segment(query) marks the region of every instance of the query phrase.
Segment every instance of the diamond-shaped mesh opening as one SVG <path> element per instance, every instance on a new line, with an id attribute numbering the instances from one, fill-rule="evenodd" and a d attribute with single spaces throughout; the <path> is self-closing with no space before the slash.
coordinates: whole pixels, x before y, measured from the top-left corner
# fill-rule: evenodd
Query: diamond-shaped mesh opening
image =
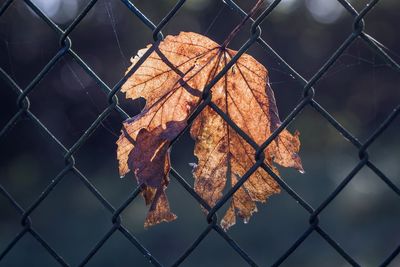
<path id="1" fill-rule="evenodd" d="M 226 265 L 230 266 L 241 265 L 246 265 L 246 261 L 245 261 L 225 242 L 218 235 L 214 233 L 210 233 L 205 239 L 189 257 L 185 261 L 182 265 L 193 266 L 217 266 Z"/>
<path id="2" fill-rule="evenodd" d="M 338 266 L 349 266 L 349 264 L 337 253 L 317 234 L 313 232 L 302 244 L 287 260 L 282 266 Z M 315 247 L 318 247 L 318 254 L 314 256 L 315 252 Z"/>
<path id="3" fill-rule="evenodd" d="M 299 195 L 313 206 L 318 206 L 340 183 L 343 179 L 354 167 L 359 160 L 357 151 L 351 143 L 347 140 L 328 122 L 317 112 L 310 107 L 306 107 L 302 112 L 301 116 L 296 119 L 290 126 L 297 129 L 301 132 L 302 146 L 305 150 L 299 152 L 304 166 L 307 166 L 306 175 L 303 175 L 293 170 L 285 168 L 280 168 L 281 176 Z M 309 190 L 314 187 L 317 190 Z"/>
<path id="4" fill-rule="evenodd" d="M 111 87 L 118 82 L 130 64 L 130 58 L 134 56 L 137 51 L 151 42 L 152 38 L 151 30 L 139 19 L 131 13 L 121 1 L 98 1 L 88 13 L 71 33 L 70 38 L 74 40 L 73 46 L 75 51 L 79 56 L 107 85 Z M 141 36 L 140 41 L 136 38 L 137 34 Z"/>
<path id="5" fill-rule="evenodd" d="M 40 71 L 45 65 L 56 53 L 58 49 L 57 41 L 58 37 L 57 33 L 47 26 L 45 22 L 32 12 L 32 10 L 24 3 L 20 1 L 14 1 L 8 8 L 0 18 L 1 27 L 0 28 L 1 39 L 4 40 L 2 50 L 2 54 L 1 67 L 13 78 L 16 83 L 22 87 L 26 87 L 29 83 Z"/>
<path id="6" fill-rule="evenodd" d="M 367 168 L 363 168 L 340 194 L 326 209 L 321 215 L 321 225 L 331 233 L 340 244 L 353 255 L 357 257 L 362 265 L 378 265 L 386 255 L 387 251 L 395 249 L 398 236 L 395 234 L 397 226 L 400 222 L 400 215 L 398 212 L 400 205 L 398 201 L 398 197 L 377 175 Z M 357 231 L 352 230 L 357 227 Z"/>
<path id="7" fill-rule="evenodd" d="M 106 99 L 107 95 L 95 84 L 91 83 L 90 79 L 86 73 L 82 73 L 81 69 L 76 63 L 72 62 L 69 56 L 64 56 L 48 73 L 34 89 L 30 95 L 31 107 L 30 109 L 37 117 L 64 145 L 68 147 L 72 146 L 96 119 L 106 107 Z M 60 121 L 65 122 L 60 124 Z"/>
<path id="8" fill-rule="evenodd" d="M 109 238 L 105 244 L 91 259 L 86 266 L 92 267 L 101 266 L 124 266 L 128 262 L 132 262 L 139 266 L 147 267 L 154 266 L 146 259 L 122 234 L 117 232 Z"/>
<path id="9" fill-rule="evenodd" d="M 84 173 L 87 178 L 108 201 L 114 205 L 117 206 L 123 203 L 137 185 L 133 175 L 128 175 L 122 179 L 119 178 L 118 171 L 118 166 L 115 157 L 115 153 L 110 153 L 110 151 L 114 151 L 116 146 L 115 141 L 116 137 L 119 133 L 120 117 L 114 114 L 114 120 L 110 119 L 105 120 L 101 126 L 93 133 L 90 139 L 75 153 L 76 165 L 82 173 Z"/>
<path id="10" fill-rule="evenodd" d="M 100 236 L 107 232 L 111 224 L 109 217 L 109 213 L 93 195 L 82 183 L 76 175 L 68 173 L 37 208 L 32 213 L 31 217 L 37 229 L 48 242 L 58 251 L 62 251 L 65 259 L 73 265 L 77 265 L 98 240 Z M 57 207 L 52 203 L 58 203 Z M 92 224 L 95 220 L 96 224 Z M 75 244 L 79 244 L 78 248 Z"/>
<path id="11" fill-rule="evenodd" d="M 299 72 L 308 78 L 313 75 L 351 33 L 352 29 L 351 25 L 352 19 L 351 15 L 347 13 L 341 5 L 332 1 L 325 6 L 317 7 L 319 1 L 311 0 L 305 1 L 282 1 L 274 8 L 270 14 L 261 25 L 262 28 L 268 29 L 268 32 L 261 34 L 272 48 L 279 53 L 280 56 Z M 320 21 L 332 13 L 332 21 L 325 22 Z M 318 13 L 324 11 L 328 14 L 324 15 Z M 291 49 L 285 49 L 290 44 Z M 313 10 L 316 6 L 319 10 Z M 315 17 L 314 12 L 318 12 Z M 306 60 L 307 64 L 303 64 Z M 300 25 L 296 27 L 293 25 Z"/>
<path id="12" fill-rule="evenodd" d="M 398 99 L 391 91 L 396 75 L 389 72 L 400 71 L 399 58 L 391 49 L 397 43 L 396 34 L 381 32 L 374 37 L 374 23 L 368 31 L 368 22 L 386 18 L 380 13 L 385 1 L 331 1 L 328 6 L 321 6 L 320 1 L 310 0 L 290 6 L 291 1 L 268 1 L 255 26 L 262 27 L 263 35 L 249 31 L 249 21 L 232 43 L 233 48 L 239 48 L 247 41 L 252 42 L 249 51 L 268 66 L 271 61 L 272 72 L 281 73 L 271 80 L 279 89 L 278 101 L 283 102 L 282 127 L 302 128 L 303 148 L 314 145 L 314 159 L 306 155 L 302 156 L 309 165 L 317 165 L 318 148 L 334 162 L 322 174 L 310 173 L 323 179 L 338 177 L 335 184 L 322 192 L 319 199 L 308 202 L 307 194 L 320 190 L 318 185 L 311 185 L 310 177 L 299 182 L 302 178 L 288 170 L 282 172 L 282 178 L 275 177 L 282 187 L 282 194 L 271 199 L 269 206 L 260 208 L 259 217 L 268 222 L 264 225 L 261 221 L 254 222 L 252 231 L 240 224 L 230 232 L 224 232 L 215 220 L 207 220 L 199 207 L 201 201 L 191 186 L 192 182 L 190 170 L 186 165 L 191 158 L 180 152 L 181 148 L 193 144 L 188 135 L 173 146 L 173 164 L 178 166 L 171 171 L 171 207 L 180 202 L 188 203 L 174 209 L 182 219 L 178 222 L 157 226 L 150 230 L 142 230 L 145 208 L 135 183 L 126 183 L 130 190 L 116 190 L 121 197 L 112 196 L 112 185 L 103 181 L 109 179 L 120 182 L 110 170 L 116 171 L 116 163 L 107 156 L 96 162 L 97 146 L 104 145 L 110 152 L 122 120 L 138 113 L 143 103 L 121 100 L 122 106 L 111 100 L 114 95 L 121 96 L 119 89 L 128 58 L 147 43 L 153 43 L 151 33 L 156 29 L 171 35 L 183 30 L 198 31 L 222 41 L 231 28 L 239 22 L 253 4 L 247 1 L 205 1 L 201 5 L 192 1 L 162 1 L 156 4 L 150 1 L 79 1 L 53 1 L 58 10 L 49 9 L 48 1 L 20 1 L 6 0 L 0 7 L 0 23 L 5 26 L 16 20 L 18 26 L 8 28 L 0 33 L 2 37 L 11 32 L 23 39 L 40 30 L 53 37 L 39 43 L 40 60 L 27 60 L 31 49 L 39 45 L 24 42 L 12 48 L 21 51 L 14 59 L 7 37 L 0 58 L 8 59 L 9 63 L 0 65 L 0 77 L 7 85 L 2 89 L 13 91 L 14 97 L 2 97 L 2 101 L 20 98 L 0 132 L 0 141 L 4 147 L 1 151 L 2 169 L 11 168 L 6 159 L 12 158 L 14 140 L 39 144 L 41 153 L 52 159 L 41 160 L 40 156 L 27 160 L 12 173 L 29 170 L 28 165 L 37 159 L 46 165 L 45 169 L 56 169 L 51 173 L 46 170 L 41 179 L 46 182 L 37 187 L 33 199 L 25 203 L 1 180 L 0 194 L 19 216 L 17 232 L 0 252 L 0 263 L 8 266 L 30 264 L 42 265 L 81 266 L 104 262 L 99 260 L 105 251 L 117 250 L 120 242 L 129 243 L 130 248 L 154 266 L 187 264 L 191 266 L 247 264 L 251 266 L 290 264 L 323 265 L 328 257 L 334 266 L 349 264 L 355 266 L 369 262 L 362 255 L 374 255 L 367 249 L 360 254 L 341 244 L 340 239 L 345 233 L 322 223 L 335 214 L 334 208 L 347 191 L 356 191 L 355 185 L 366 168 L 391 197 L 379 199 L 378 211 L 383 213 L 399 201 L 400 192 L 391 172 L 377 164 L 379 160 L 373 159 L 374 145 L 390 146 L 397 131 L 389 130 L 400 113 Z M 97 111 L 93 118 L 82 124 L 75 138 L 68 140 L 38 113 L 41 104 L 57 111 L 58 107 L 55 95 L 50 95 L 47 103 L 41 92 L 45 86 L 52 91 L 62 82 L 66 91 L 60 102 L 68 101 L 68 91 L 81 87 L 89 99 L 77 102 L 75 111 L 83 110 L 70 121 L 75 124 L 95 107 Z M 362 96 L 376 98 L 375 104 L 386 111 L 377 113 L 373 123 L 367 122 L 362 132 L 352 127 L 353 120 L 344 117 L 350 106 L 342 105 L 354 91 L 351 86 L 335 85 L 346 87 L 337 95 L 323 92 L 336 89 L 328 80 L 333 77 L 345 83 L 370 74 L 384 78 L 376 82 L 382 89 L 371 96 L 367 90 L 360 91 Z M 48 230 L 62 231 L 69 220 L 76 220 L 76 224 L 92 227 L 101 225 L 101 229 L 93 235 L 80 253 L 66 252 L 63 242 L 47 236 Z M 378 229 L 385 229 L 385 235 L 393 237 L 390 247 L 375 249 L 379 256 L 372 262 L 385 266 L 398 261 L 400 238 L 386 224 L 398 215 L 394 212 L 372 219 L 369 213 L 362 216 Z M 345 55 L 355 56 L 349 49 L 355 45 L 369 48 L 373 59 L 372 72 L 362 66 L 356 71 L 347 66 Z M 313 135 L 324 134 L 316 129 L 318 119 L 331 127 L 323 138 L 342 139 L 346 144 L 346 153 L 329 153 L 328 147 L 321 147 Z M 285 78 L 282 87 L 277 83 L 286 76 L 297 84 L 291 86 L 290 99 L 285 100 Z M 79 201 L 70 213 L 63 214 L 63 204 L 67 212 L 72 199 L 81 195 L 86 197 L 85 206 Z M 285 239 L 266 257 L 259 254 L 274 244 L 268 241 L 280 238 Z M 27 258 L 17 256 L 25 253 L 20 248 L 25 246 L 41 250 Z M 40 212 L 54 218 L 71 217 L 52 225 L 52 219 L 40 221 Z M 114 165 L 103 172 L 87 166 L 92 164 Z M 107 21 L 108 33 L 103 35 L 95 24 Z M 229 198 L 217 203 L 221 207 L 212 211 L 221 214 Z M 98 31 L 94 44 L 90 44 L 88 31 Z M 363 50 L 356 47 L 356 60 L 363 61 Z M 82 236 L 79 228 L 74 226 L 70 236 Z M 359 225 L 351 225 L 351 231 L 362 233 Z M 352 71 L 334 72 L 343 65 Z M 291 213 L 286 205 L 297 206 L 296 212 Z M 63 78 L 58 77 L 57 72 L 71 72 Z M 383 95 L 392 105 L 387 109 L 388 102 L 379 101 Z M 379 40 L 391 42 L 387 49 Z M 81 244 L 76 240 L 73 245 L 78 251 Z M 38 133 L 45 142 L 33 139 Z M 100 210 L 103 216 L 90 216 Z M 132 257 L 120 261 L 132 263 Z M 66 179 L 75 181 L 67 187 Z M 377 244 L 383 240 L 376 234 Z M 64 118 L 60 117 L 60 124 L 66 123 Z M 222 114 L 223 119 L 228 120 L 227 114 Z M 117 236 L 125 241 L 116 242 Z M 32 101 L 32 107 L 28 106 L 28 99 Z M 292 37 L 282 34 L 292 32 Z M 64 17 L 66 10 L 73 10 Z M 347 150 L 354 154 L 349 158 Z M 55 147 L 47 149 L 48 143 Z M 26 17 L 18 21 L 17 16 Z M 341 219 L 348 219 L 339 213 Z M 194 17 L 202 22 L 196 23 Z"/>
<path id="13" fill-rule="evenodd" d="M 28 263 L 33 266 L 55 266 L 59 264 L 55 259 L 51 257 L 46 249 L 42 247 L 40 243 L 28 234 L 23 236 L 11 251 L 7 255 L 7 256 L 2 259 L 2 265 L 7 266 L 22 266 Z"/>
<path id="14" fill-rule="evenodd" d="M 368 137 L 383 121 L 398 103 L 398 99 L 400 99 L 400 93 L 397 87 L 400 78 L 397 72 L 365 43 L 361 40 L 357 40 L 349 47 L 344 52 L 337 60 L 329 71 L 325 73 L 316 86 L 318 92 L 324 92 L 316 95 L 317 101 L 339 121 L 342 125 L 356 136 L 362 140 Z M 332 99 L 341 99 L 341 101 L 332 101 Z"/>
<path id="15" fill-rule="evenodd" d="M 243 220 L 237 220 L 236 225 L 230 229 L 228 233 L 234 240 L 238 242 L 243 250 L 249 252 L 256 262 L 260 262 L 268 266 L 272 264 L 294 241 L 296 237 L 300 235 L 308 225 L 309 213 L 302 208 L 291 196 L 286 193 L 282 193 L 270 197 L 266 205 L 261 204 L 257 205 L 258 212 L 254 214 L 247 224 L 243 223 Z M 220 249 L 212 243 L 208 246 L 214 246 L 215 251 Z M 284 206 L 284 212 L 282 209 Z"/>
<path id="16" fill-rule="evenodd" d="M 157 225 L 149 229 L 144 229 L 143 224 L 148 208 L 145 206 L 144 201 L 141 197 L 134 200 L 124 211 L 121 215 L 126 226 L 142 243 L 147 248 L 161 261 L 167 265 L 175 261 L 192 243 L 203 230 L 207 226 L 205 213 L 200 208 L 199 204 L 191 195 L 186 192 L 182 192 L 182 188 L 175 180 L 171 180 L 167 190 L 166 189 L 171 208 L 178 217 L 178 219 L 170 223 Z M 123 179 L 133 179 L 130 174 Z M 191 228 L 186 226 L 191 224 Z"/>
<path id="17" fill-rule="evenodd" d="M 56 147 L 52 142 L 48 142 L 47 136 L 37 129 L 33 123 L 26 118 L 22 118 L 20 122 L 17 124 L 7 133 L 3 137 L 4 142 L 0 144 L 0 151 L 8 151 L 8 154 L 2 157 L 2 162 L 0 169 L 2 180 L 1 184 L 22 206 L 27 207 L 36 199 L 52 179 L 52 177 L 57 175 L 63 166 L 63 159 Z M 24 137 L 18 136 L 16 132 L 21 132 L 26 133 Z"/>
<path id="18" fill-rule="evenodd" d="M 390 54 L 394 57 L 398 59 L 398 54 L 400 51 L 400 49 L 394 38 L 391 38 L 391 33 L 395 28 L 395 24 L 391 23 L 396 20 L 396 15 L 399 9 L 392 1 L 381 1 L 372 11 L 367 13 L 366 20 L 366 32 L 372 36 L 376 39 L 386 47 L 385 51 Z M 382 15 L 386 16 L 384 20 L 378 19 Z M 364 2 L 362 1 L 352 1 L 355 2 Z"/>

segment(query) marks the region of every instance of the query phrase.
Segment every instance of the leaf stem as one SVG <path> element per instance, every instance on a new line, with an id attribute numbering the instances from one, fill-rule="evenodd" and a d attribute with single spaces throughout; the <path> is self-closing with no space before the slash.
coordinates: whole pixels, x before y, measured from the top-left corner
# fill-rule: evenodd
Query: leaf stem
<path id="1" fill-rule="evenodd" d="M 224 42 L 221 46 L 222 49 L 226 48 L 232 40 L 241 29 L 246 22 L 256 13 L 261 6 L 263 4 L 264 0 L 258 0 L 257 2 L 246 16 L 232 31 L 228 36 Z"/>

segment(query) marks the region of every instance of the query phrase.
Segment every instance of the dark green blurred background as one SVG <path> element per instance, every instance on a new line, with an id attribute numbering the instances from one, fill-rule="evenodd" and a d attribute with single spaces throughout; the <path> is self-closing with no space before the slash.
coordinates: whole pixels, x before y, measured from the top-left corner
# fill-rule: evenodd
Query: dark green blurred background
<path id="1" fill-rule="evenodd" d="M 344 53 L 316 85 L 316 100 L 359 140 L 364 142 L 400 101 L 400 75 L 358 39 Z M 364 167 L 342 192 L 320 215 L 320 226 L 363 266 L 378 266 L 400 243 L 400 198 L 370 170 Z M 352 31 L 352 18 L 335 0 L 283 0 L 262 24 L 262 36 L 295 70 L 309 80 Z M 68 174 L 31 216 L 34 227 L 68 263 L 75 267 L 111 227 L 111 216 L 75 175 Z M 111 87 L 122 77 L 136 51 L 152 42 L 152 32 L 119 1 L 100 0 L 71 34 L 72 48 Z M 50 72 L 30 95 L 31 110 L 67 148 L 73 145 L 107 105 L 107 96 L 85 72 L 67 55 Z M 315 208 L 330 194 L 358 162 L 358 151 L 314 110 L 308 106 L 288 128 L 300 130 L 302 146 L 300 154 L 306 173 L 302 175 L 294 170 L 281 168 L 282 178 Z M 19 122 L 0 142 L 0 184 L 26 209 L 64 167 L 63 156 L 58 147 L 32 122 L 26 119 Z M 58 51 L 58 36 L 20 0 L 15 2 L 0 19 L 0 66 L 24 88 Z M 172 209 L 179 216 L 176 221 L 143 230 L 143 223 L 147 209 L 142 198 L 136 198 L 122 214 L 124 224 L 153 255 L 165 265 L 171 265 L 208 225 L 199 205 L 173 178 L 167 191 Z M 246 225 L 239 222 L 228 232 L 253 259 L 262 266 L 268 266 L 280 257 L 308 227 L 308 214 L 286 192 L 272 197 Z M 75 154 L 76 165 L 115 207 L 121 205 L 137 185 L 131 175 L 120 180 L 117 169 L 116 144 L 122 120 L 115 111 Z M 189 0 L 163 30 L 165 35 L 188 31 L 200 32 L 221 43 L 241 18 L 218 0 Z M 382 0 L 365 18 L 365 31 L 387 47 L 386 52 L 400 62 L 400 37 L 398 29 L 400 2 L 395 0 Z M 256 44 L 248 52 L 268 68 L 281 117 L 285 118 L 300 100 L 302 88 L 280 64 Z M 400 117 L 387 130 L 369 149 L 371 159 L 396 185 L 400 187 Z M 285 262 L 282 266 L 348 266 L 344 259 L 314 232 Z M 182 266 L 246 266 L 245 262 L 213 231 L 185 262 Z M 150 266 L 143 256 L 118 231 L 93 258 L 87 266 Z M 57 262 L 29 235 L 25 235 L 9 254 L 0 262 L 0 266 L 57 266 Z M 61 28 L 66 28 L 88 0 L 34 0 Z M 0 195 L 0 252 L 21 229 L 20 217 L 4 197 Z M 172 165 L 193 185 L 190 163 L 196 161 L 193 155 L 193 142 L 186 133 L 172 149 Z M 171 0 L 137 0 L 132 2 L 157 25 L 176 2 Z M 4 81 L 0 81 L 0 128 L 17 112 L 15 93 Z M 120 93 L 120 103 L 131 115 L 138 114 L 144 101 L 126 101 Z M 248 24 L 231 44 L 231 49 L 238 49 L 248 37 L 250 25 Z M 255 0 L 236 1 L 244 9 L 249 11 Z M 352 0 L 356 9 L 361 10 L 369 1 Z M 399 256 L 390 266 L 400 266 Z"/>

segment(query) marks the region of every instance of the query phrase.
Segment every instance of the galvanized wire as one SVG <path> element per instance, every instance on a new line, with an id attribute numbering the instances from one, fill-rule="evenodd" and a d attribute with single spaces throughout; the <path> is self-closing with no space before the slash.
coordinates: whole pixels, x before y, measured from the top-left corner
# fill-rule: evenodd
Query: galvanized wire
<path id="1" fill-rule="evenodd" d="M 337 0 L 353 18 L 353 31 L 315 74 L 307 81 L 286 62 L 260 37 L 261 29 L 260 25 L 281 1 L 275 0 L 253 21 L 248 40 L 244 43 L 237 53 L 203 90 L 202 102 L 189 119 L 189 125 L 204 108 L 208 106 L 218 113 L 239 135 L 255 149 L 255 163 L 225 195 L 218 201 L 214 207 L 210 207 L 194 190 L 180 174 L 173 167 L 170 174 L 199 204 L 209 211 L 206 220 L 206 227 L 193 242 L 171 266 L 178 266 L 191 254 L 212 230 L 216 233 L 251 266 L 259 266 L 218 224 L 217 211 L 227 202 L 244 182 L 260 167 L 270 174 L 285 191 L 304 209 L 309 213 L 309 225 L 293 244 L 271 266 L 279 266 L 315 231 L 345 260 L 353 266 L 360 266 L 355 259 L 338 244 L 319 224 L 319 215 L 340 193 L 362 168 L 369 168 L 392 190 L 400 197 L 400 190 L 374 163 L 369 160 L 368 147 L 378 138 L 400 113 L 400 105 L 396 107 L 386 119 L 363 144 L 354 135 L 345 128 L 314 99 L 315 91 L 313 87 L 338 59 L 345 50 L 357 39 L 361 40 L 394 69 L 400 72 L 400 64 L 386 53 L 379 42 L 364 32 L 364 17 L 380 0 L 373 0 L 358 13 L 347 0 Z M 111 88 L 104 83 L 99 77 L 72 48 L 70 35 L 97 2 L 97 0 L 91 0 L 65 30 L 61 29 L 30 0 L 23 0 L 59 37 L 59 49 L 55 55 L 25 88 L 22 88 L 0 67 L 0 76 L 14 91 L 18 97 L 17 102 L 18 111 L 14 115 L 0 131 L 0 140 L 16 124 L 23 118 L 28 118 L 46 135 L 49 140 L 57 145 L 65 160 L 65 166 L 47 186 L 40 195 L 27 209 L 23 209 L 8 191 L 0 184 L 0 192 L 21 216 L 21 230 L 0 254 L 0 263 L 24 235 L 30 234 L 61 266 L 71 266 L 35 229 L 30 216 L 55 187 L 63 180 L 66 175 L 72 173 L 85 185 L 96 198 L 111 214 L 110 220 L 111 226 L 80 262 L 79 266 L 85 266 L 115 232 L 119 231 L 154 266 L 164 266 L 135 237 L 122 223 L 121 214 L 125 209 L 142 192 L 139 185 L 120 207 L 113 207 L 79 169 L 75 165 L 74 155 L 113 111 L 117 111 L 123 120 L 130 117 L 119 105 L 116 94 L 124 83 L 139 67 L 151 53 L 152 49 L 148 50 L 132 69 Z M 274 173 L 264 161 L 263 152 L 268 146 L 300 113 L 307 106 L 311 107 L 349 141 L 359 151 L 359 161 L 349 173 L 335 189 L 318 207 L 313 207 L 284 181 Z M 259 145 L 233 122 L 216 104 L 211 101 L 212 88 L 247 50 L 255 43 L 259 44 L 265 51 L 291 74 L 303 89 L 303 96 L 292 111 L 264 143 Z M 78 140 L 69 149 L 30 111 L 29 95 L 54 66 L 66 55 L 70 55 L 107 95 L 108 105 Z M 154 45 L 163 39 L 162 29 L 166 26 L 184 4 L 187 0 L 179 0 L 157 26 L 129 0 L 119 0 L 153 33 Z M 244 18 L 247 14 L 233 0 L 223 0 L 226 5 Z M 381 266 L 388 266 L 400 252 L 400 245 L 382 261 Z M 6 12 L 14 0 L 7 0 L 0 8 L 0 16 Z"/>

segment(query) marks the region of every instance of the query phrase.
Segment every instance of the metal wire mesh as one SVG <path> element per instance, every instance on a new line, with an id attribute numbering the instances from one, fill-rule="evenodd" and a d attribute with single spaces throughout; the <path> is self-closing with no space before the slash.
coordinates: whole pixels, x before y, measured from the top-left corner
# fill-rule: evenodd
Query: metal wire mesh
<path id="1" fill-rule="evenodd" d="M 262 168 L 269 173 L 290 196 L 309 213 L 309 226 L 299 238 L 275 262 L 272 266 L 279 266 L 314 232 L 318 233 L 326 242 L 352 266 L 359 266 L 356 260 L 327 233 L 319 224 L 319 215 L 338 195 L 361 169 L 365 167 L 370 169 L 393 191 L 400 197 L 400 189 L 373 163 L 369 160 L 368 147 L 378 138 L 400 113 L 400 106 L 396 107 L 386 119 L 364 143 L 360 142 L 314 99 L 315 92 L 313 87 L 335 62 L 344 51 L 358 38 L 364 42 L 395 70 L 400 71 L 400 65 L 382 49 L 380 43 L 364 32 L 364 17 L 380 0 L 373 0 L 358 13 L 347 0 L 337 0 L 353 18 L 353 31 L 310 80 L 306 80 L 279 56 L 260 36 L 261 31 L 260 24 L 276 7 L 282 1 L 274 0 L 262 14 L 253 21 L 249 38 L 243 45 L 238 52 L 204 89 L 201 104 L 189 120 L 190 123 L 207 105 L 214 110 L 245 140 L 256 149 L 256 162 L 237 183 L 217 203 L 214 207 L 209 207 L 179 173 L 172 167 L 171 174 L 182 187 L 208 211 L 207 224 L 204 230 L 175 262 L 172 266 L 178 266 L 192 253 L 209 233 L 215 231 L 239 255 L 251 266 L 259 266 L 217 223 L 216 213 L 232 196 L 257 168 Z M 123 224 L 120 215 L 124 210 L 140 193 L 140 187 L 136 188 L 121 206 L 114 208 L 79 169 L 75 165 L 74 155 L 100 125 L 113 111 L 117 111 L 124 120 L 130 116 L 119 106 L 116 94 L 127 79 L 149 55 L 145 55 L 124 77 L 111 88 L 107 86 L 74 50 L 71 46 L 70 34 L 98 1 L 91 0 L 67 28 L 63 31 L 30 0 L 23 1 L 59 36 L 59 50 L 26 88 L 22 88 L 0 67 L 0 75 L 18 95 L 17 105 L 18 110 L 15 114 L 1 130 L 0 139 L 25 116 L 38 126 L 49 139 L 57 144 L 64 153 L 65 166 L 40 195 L 27 209 L 23 209 L 6 189 L 0 184 L 0 192 L 12 205 L 21 217 L 22 229 L 0 254 L 0 263 L 24 235 L 32 235 L 61 266 L 71 266 L 41 235 L 35 228 L 30 216 L 69 172 L 75 174 L 105 208 L 110 212 L 112 225 L 108 230 L 80 262 L 79 266 L 85 266 L 116 231 L 122 233 L 141 254 L 155 266 L 164 266 L 148 251 Z M 265 164 L 262 157 L 262 152 L 284 128 L 288 126 L 307 105 L 313 109 L 347 139 L 359 151 L 359 161 L 331 194 L 317 207 L 313 207 Z M 211 100 L 212 88 L 235 62 L 244 53 L 256 42 L 289 72 L 303 88 L 303 97 L 278 128 L 260 147 L 248 136 L 221 110 Z M 78 140 L 69 148 L 65 147 L 30 109 L 29 95 L 57 62 L 67 55 L 71 56 L 80 66 L 108 95 L 108 105 Z M 152 31 L 155 44 L 163 38 L 162 30 L 184 4 L 185 0 L 179 0 L 157 26 L 150 20 L 129 0 L 120 1 Z M 233 0 L 223 0 L 226 5 L 243 17 L 247 15 Z M 400 245 L 382 261 L 381 266 L 388 266 L 400 252 Z M 0 16 L 6 12 L 13 0 L 7 0 L 0 8 Z"/>

